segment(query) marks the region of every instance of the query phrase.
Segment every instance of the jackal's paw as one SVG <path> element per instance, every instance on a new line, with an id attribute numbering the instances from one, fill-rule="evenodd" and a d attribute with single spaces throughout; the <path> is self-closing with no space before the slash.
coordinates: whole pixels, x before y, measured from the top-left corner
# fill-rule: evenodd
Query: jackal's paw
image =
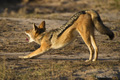
<path id="1" fill-rule="evenodd" d="M 84 62 L 90 62 L 92 60 L 87 60 Z"/>
<path id="2" fill-rule="evenodd" d="M 97 60 L 95 59 L 92 60 L 93 62 Z"/>
<path id="3" fill-rule="evenodd" d="M 29 57 L 25 56 L 20 56 L 17 58 L 26 59 Z"/>

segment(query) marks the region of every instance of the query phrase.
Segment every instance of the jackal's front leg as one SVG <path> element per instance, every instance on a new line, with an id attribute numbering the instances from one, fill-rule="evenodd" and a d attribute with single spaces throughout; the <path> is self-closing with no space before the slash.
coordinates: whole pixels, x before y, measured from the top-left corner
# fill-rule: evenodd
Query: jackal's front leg
<path id="1" fill-rule="evenodd" d="M 42 44 L 40 48 L 39 48 L 33 52 L 25 56 L 19 56 L 19 58 L 27 59 L 28 58 L 32 58 L 37 56 L 41 54 L 42 54 L 50 49 L 50 46 L 49 45 L 44 43 L 45 44 Z"/>
<path id="2" fill-rule="evenodd" d="M 43 53 L 44 51 L 43 52 L 41 48 L 38 48 L 38 49 L 31 53 L 25 56 L 19 56 L 19 58 L 25 58 L 23 59 L 30 58 L 34 57 Z"/>

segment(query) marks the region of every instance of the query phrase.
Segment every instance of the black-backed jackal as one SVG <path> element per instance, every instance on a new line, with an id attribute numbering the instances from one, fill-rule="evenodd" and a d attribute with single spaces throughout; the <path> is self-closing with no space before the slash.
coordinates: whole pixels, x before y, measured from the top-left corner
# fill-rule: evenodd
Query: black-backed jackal
<path id="1" fill-rule="evenodd" d="M 95 29 L 101 33 L 102 34 L 108 35 L 111 40 L 114 38 L 114 34 L 109 28 L 104 25 L 99 15 L 96 11 L 92 10 L 87 10 L 89 11 L 81 11 L 72 16 L 68 22 L 64 25 L 59 28 L 51 30 L 47 32 L 46 33 L 45 22 L 44 20 L 38 27 L 34 24 L 33 27 L 33 29 L 29 30 L 28 29 L 25 33 L 30 37 L 29 42 L 33 42 L 33 41 L 41 45 L 40 48 L 39 48 L 33 52 L 25 56 L 19 56 L 19 58 L 32 58 L 37 56 L 41 54 L 42 54 L 50 49 L 58 49 L 63 47 L 69 44 L 76 38 L 78 34 L 80 34 L 85 43 L 88 47 L 90 53 L 89 60 L 86 61 L 96 61 L 98 57 L 98 47 L 96 45 L 94 34 Z"/>

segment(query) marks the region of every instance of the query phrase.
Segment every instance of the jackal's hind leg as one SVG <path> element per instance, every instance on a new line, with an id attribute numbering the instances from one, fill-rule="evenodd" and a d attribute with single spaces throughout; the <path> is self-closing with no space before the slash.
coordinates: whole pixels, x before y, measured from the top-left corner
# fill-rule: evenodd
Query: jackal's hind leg
<path id="1" fill-rule="evenodd" d="M 93 47 L 91 43 L 92 42 L 87 41 L 89 42 L 85 42 L 88 47 L 90 54 L 89 59 L 84 62 L 87 62 L 92 61 L 94 52 Z"/>
<path id="2" fill-rule="evenodd" d="M 94 36 L 91 36 L 91 42 L 94 49 L 94 59 L 91 61 L 96 61 L 98 57 L 98 48 L 96 44 Z"/>
<path id="3" fill-rule="evenodd" d="M 93 46 L 91 42 L 91 37 L 90 36 L 94 34 L 94 30 L 89 30 L 93 28 L 91 27 L 90 29 L 88 28 L 85 26 L 84 26 L 81 28 L 78 27 L 77 31 L 79 32 L 83 40 L 87 46 L 89 50 L 90 54 L 88 61 L 87 59 L 86 62 L 91 61 L 92 61 L 94 52 Z M 83 31 L 83 28 L 85 28 L 85 27 L 87 28 L 85 29 Z"/>
<path id="4" fill-rule="evenodd" d="M 93 57 L 94 51 L 91 41 L 90 34 L 85 34 L 83 35 L 85 36 L 81 35 L 84 41 L 88 48 L 90 53 L 89 60 L 85 60 L 87 61 L 85 62 L 92 61 Z"/>

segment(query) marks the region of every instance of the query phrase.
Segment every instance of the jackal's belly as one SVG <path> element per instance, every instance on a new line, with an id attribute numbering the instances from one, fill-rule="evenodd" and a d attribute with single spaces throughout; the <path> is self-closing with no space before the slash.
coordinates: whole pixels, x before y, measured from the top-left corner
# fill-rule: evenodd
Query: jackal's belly
<path id="1" fill-rule="evenodd" d="M 54 43 L 51 48 L 56 49 L 62 48 L 71 43 L 74 39 L 72 40 L 68 41 L 70 42 L 60 43 Z"/>
<path id="2" fill-rule="evenodd" d="M 56 49 L 58 49 L 64 47 L 69 44 L 73 41 L 74 41 L 78 34 L 78 32 L 74 31 L 73 33 L 69 33 L 61 36 L 60 38 L 55 40 L 55 42 L 53 42 L 51 48 Z"/>

